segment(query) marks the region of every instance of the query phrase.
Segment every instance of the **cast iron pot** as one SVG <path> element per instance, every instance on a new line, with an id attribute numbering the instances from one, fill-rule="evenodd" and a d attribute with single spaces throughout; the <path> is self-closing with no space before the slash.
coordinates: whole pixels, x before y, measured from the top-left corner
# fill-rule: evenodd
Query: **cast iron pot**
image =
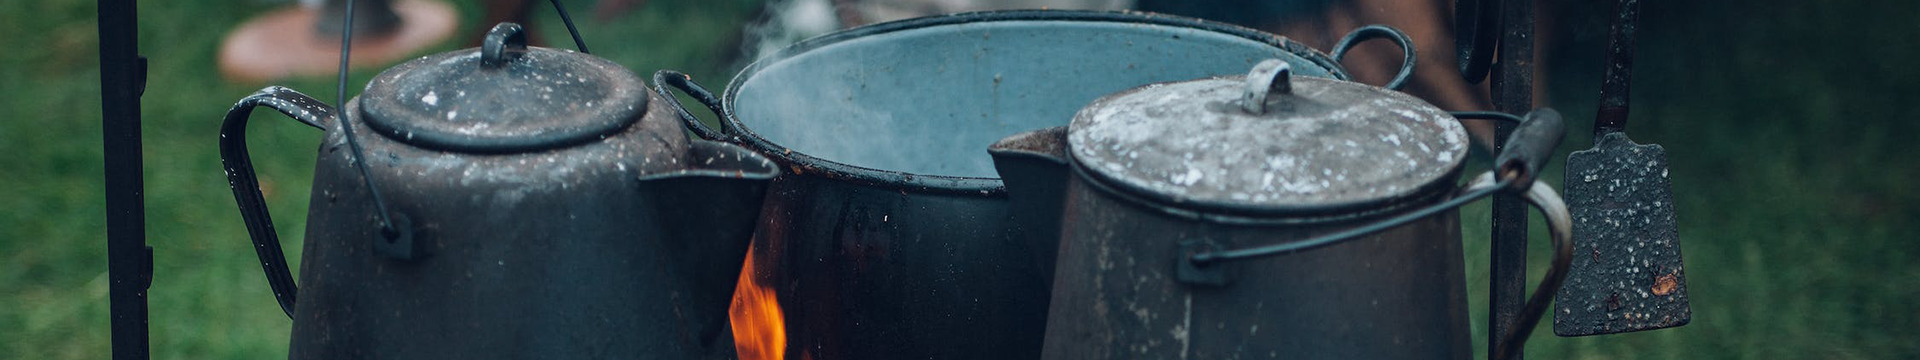
<path id="1" fill-rule="evenodd" d="M 1459 221 L 1453 207 L 1501 188 L 1529 189 L 1557 204 L 1549 188 L 1529 182 L 1560 137 L 1558 117 L 1549 110 L 1539 111 L 1510 144 L 1529 160 L 1511 160 L 1501 183 L 1478 187 L 1471 195 L 1456 195 L 1454 184 L 1469 150 L 1466 132 L 1453 116 L 1407 94 L 1340 80 L 1289 76 L 1289 63 L 1269 59 L 1248 74 L 1150 85 L 1102 97 L 1080 111 L 1069 126 L 1015 134 L 990 149 L 1020 213 L 1059 219 L 1059 257 L 1045 339 L 1043 359 L 1213 359 L 1282 357 L 1300 359 L 1464 359 L 1471 356 Z"/>
<path id="2" fill-rule="evenodd" d="M 1148 83 L 1238 73 L 1262 59 L 1285 58 L 1300 75 L 1347 79 L 1336 60 L 1285 38 L 1235 26 L 1154 14 L 1062 11 L 1006 11 L 921 18 L 871 25 L 813 38 L 756 61 L 731 80 L 723 103 L 679 73 L 664 71 L 654 76 L 657 91 L 679 86 L 721 116 L 719 129 L 708 129 L 688 114 L 683 117 L 699 136 L 743 145 L 770 157 L 785 170 L 773 183 L 752 250 L 760 283 L 771 284 L 786 318 L 787 358 L 844 359 L 1033 359 L 1039 354 L 1055 243 L 1029 243 L 1022 233 L 989 157 L 980 150 L 1001 137 L 1023 131 L 1064 124 L 1082 105 L 1102 95 Z"/>
<path id="3" fill-rule="evenodd" d="M 633 74 L 610 61 L 571 51 L 526 46 L 518 25 L 502 24 L 486 37 L 482 47 L 427 56 L 385 70 L 342 112 L 286 88 L 270 87 L 240 101 L 227 115 L 221 133 L 222 157 L 241 212 L 278 301 L 293 320 L 291 359 L 520 359 L 526 358 L 729 359 L 734 353 L 727 325 L 727 306 L 767 184 L 778 171 L 768 159 L 735 145 L 689 139 L 676 115 Z M 247 154 L 244 129 L 255 106 L 265 106 L 326 132 L 315 169 L 298 295 L 288 270 Z"/>

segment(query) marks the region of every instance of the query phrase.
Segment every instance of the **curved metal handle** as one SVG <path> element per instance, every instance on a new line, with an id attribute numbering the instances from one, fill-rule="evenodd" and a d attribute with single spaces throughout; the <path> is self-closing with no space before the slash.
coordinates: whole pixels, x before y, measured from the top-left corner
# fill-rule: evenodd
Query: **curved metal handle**
<path id="1" fill-rule="evenodd" d="M 1498 10 L 1501 6 L 1501 0 L 1456 0 L 1454 10 L 1454 26 L 1457 57 L 1463 78 L 1470 84 L 1477 84 L 1488 77 L 1498 38 L 1496 29 L 1500 27 Z"/>
<path id="2" fill-rule="evenodd" d="M 1245 260 L 1263 257 L 1296 253 L 1320 248 L 1370 235 L 1402 225 L 1488 197 L 1506 189 L 1512 179 L 1502 179 L 1495 188 L 1475 188 L 1451 199 L 1384 220 L 1330 234 L 1304 240 L 1241 249 L 1225 250 L 1214 249 L 1212 244 L 1203 241 L 1183 243 L 1178 279 L 1186 283 L 1219 285 L 1224 284 L 1223 279 L 1208 267 L 1216 263 L 1237 260 Z"/>
<path id="3" fill-rule="evenodd" d="M 551 4 L 555 9 L 564 24 L 568 30 L 579 52 L 584 53 L 590 53 L 574 23 L 569 14 L 562 5 L 560 0 L 550 0 Z"/>
<path id="4" fill-rule="evenodd" d="M 523 28 L 517 24 L 509 22 L 502 22 L 492 28 L 482 41 L 480 53 L 482 67 L 489 69 L 498 69 L 505 66 L 509 62 L 519 58 L 527 51 L 526 38 Z"/>
<path id="5" fill-rule="evenodd" d="M 1449 115 L 1461 120 L 1481 120 L 1502 121 L 1511 123 L 1517 125 L 1524 121 L 1521 117 L 1507 113 L 1495 111 L 1449 111 Z"/>
<path id="6" fill-rule="evenodd" d="M 1390 229 L 1505 191 L 1537 191 L 1546 185 L 1534 182 L 1539 168 L 1543 167 L 1565 130 L 1558 113 L 1551 109 L 1543 108 L 1530 113 L 1509 141 L 1509 146 L 1498 158 L 1495 171 L 1490 171 L 1482 176 L 1498 186 L 1488 187 L 1472 186 L 1454 198 L 1387 219 L 1342 231 L 1304 240 L 1241 249 L 1219 250 L 1212 245 L 1203 241 L 1184 243 L 1176 278 L 1185 283 L 1219 285 L 1225 282 L 1217 270 L 1209 267 L 1215 263 L 1295 253 L 1337 244 Z M 1492 115 L 1492 113 L 1465 113 L 1469 115 Z"/>
<path id="7" fill-rule="evenodd" d="M 1489 359 L 1496 360 L 1509 359 L 1518 353 L 1547 309 L 1553 297 L 1564 282 L 1573 257 L 1572 224 L 1570 212 L 1561 197 L 1547 184 L 1535 182 L 1528 186 L 1523 198 L 1542 213 L 1549 227 L 1553 249 L 1553 258 L 1547 272 L 1514 322 L 1506 328 L 1512 331 L 1502 335 L 1506 340 L 1503 347 L 1496 349 Z M 1495 181 L 1495 172 L 1488 172 L 1475 179 L 1468 187 L 1470 191 L 1480 189 L 1511 188 L 1512 179 Z"/>
<path id="8" fill-rule="evenodd" d="M 1268 100 L 1272 94 L 1291 94 L 1291 67 L 1289 63 L 1278 59 L 1269 59 L 1256 64 L 1244 79 L 1246 88 L 1242 101 L 1242 110 L 1252 114 L 1266 114 Z"/>
<path id="9" fill-rule="evenodd" d="M 674 70 L 658 70 L 652 78 L 655 89 L 680 116 L 685 126 L 702 139 L 733 142 L 730 137 L 735 133 L 727 124 L 726 113 L 719 99 L 705 88 L 692 81 L 690 76 Z M 676 96 L 669 90 L 669 86 L 679 89 L 702 103 L 717 117 L 721 125 L 719 131 L 707 126 L 685 109 Z"/>
<path id="10" fill-rule="evenodd" d="M 270 86 L 240 100 L 226 114 L 220 133 L 220 152 L 227 177 L 242 217 L 276 300 L 290 318 L 293 314 L 297 290 L 259 186 L 246 146 L 245 134 L 246 124 L 254 107 L 264 105 L 314 128 L 325 129 L 326 124 L 336 120 L 336 111 L 322 102 L 290 89 L 277 86 Z"/>
<path id="11" fill-rule="evenodd" d="M 1403 62 L 1398 74 L 1383 87 L 1392 90 L 1400 90 L 1412 76 L 1417 62 L 1417 53 L 1414 44 L 1408 35 L 1396 29 L 1383 25 L 1369 25 L 1354 30 L 1343 37 L 1335 46 L 1331 58 L 1336 63 L 1341 62 L 1348 51 L 1362 41 L 1378 38 L 1386 38 L 1391 40 L 1399 46 L 1403 53 Z"/>

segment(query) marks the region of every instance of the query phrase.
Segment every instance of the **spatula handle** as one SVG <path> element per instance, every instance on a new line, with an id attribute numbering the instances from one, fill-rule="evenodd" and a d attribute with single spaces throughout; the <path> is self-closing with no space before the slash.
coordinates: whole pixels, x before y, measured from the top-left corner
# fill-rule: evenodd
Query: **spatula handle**
<path id="1" fill-rule="evenodd" d="M 1615 8 L 1615 16 L 1611 19 L 1607 63 L 1600 92 L 1601 102 L 1596 115 L 1595 128 L 1595 138 L 1608 133 L 1625 131 L 1629 108 L 1630 86 L 1638 16 L 1639 0 L 1617 0 Z"/>

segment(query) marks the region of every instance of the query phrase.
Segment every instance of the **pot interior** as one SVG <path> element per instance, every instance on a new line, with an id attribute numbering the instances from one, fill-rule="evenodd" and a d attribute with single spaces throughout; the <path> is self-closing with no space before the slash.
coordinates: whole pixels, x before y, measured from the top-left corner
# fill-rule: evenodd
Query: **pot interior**
<path id="1" fill-rule="evenodd" d="M 1003 137 L 1028 130 L 1066 125 L 1077 110 L 1098 97 L 1150 83 L 1242 74 L 1262 59 L 1279 58 L 1291 62 L 1296 75 L 1331 77 L 1327 68 L 1263 41 L 1217 31 L 1162 24 L 1110 21 L 1062 20 L 1005 20 L 946 24 L 851 37 L 777 59 L 764 59 L 737 78 L 729 100 L 737 120 L 750 132 L 773 144 L 775 152 L 789 150 L 848 165 L 919 175 L 998 178 L 986 148 Z"/>

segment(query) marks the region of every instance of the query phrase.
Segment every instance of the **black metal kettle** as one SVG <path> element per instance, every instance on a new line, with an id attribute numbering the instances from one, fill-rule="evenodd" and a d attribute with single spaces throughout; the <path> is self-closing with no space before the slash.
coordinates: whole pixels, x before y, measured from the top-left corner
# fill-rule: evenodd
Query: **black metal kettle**
<path id="1" fill-rule="evenodd" d="M 1566 265 L 1566 210 L 1550 187 L 1532 181 L 1562 134 L 1558 115 L 1547 109 L 1528 116 L 1493 171 L 1463 189 L 1455 186 L 1468 152 L 1467 133 L 1452 115 L 1407 94 L 1346 81 L 1291 75 L 1288 63 L 1268 59 L 1244 75 L 1147 85 L 1101 98 L 1081 109 L 1069 126 L 1013 135 L 990 149 L 1019 217 L 1042 232 L 1036 242 L 1055 241 L 1058 249 L 1043 359 L 1291 357 L 1314 359 L 1458 359 L 1471 357 L 1458 205 L 1500 191 L 1525 192 L 1548 216 L 1560 256 L 1541 289 L 1555 289 Z M 1531 319 L 1520 321 L 1524 330 L 1537 320 L 1551 291 L 1535 295 Z"/>
<path id="2" fill-rule="evenodd" d="M 731 358 L 734 351 L 726 320 L 728 304 L 767 185 L 778 170 L 768 159 L 735 145 L 689 139 L 672 106 L 647 89 L 639 77 L 611 61 L 572 51 L 526 46 L 519 25 L 501 23 L 488 34 L 481 47 L 426 56 L 386 69 L 340 110 L 288 89 L 271 86 L 241 100 L 226 114 L 220 145 L 229 181 L 276 298 L 293 319 L 291 359 L 401 358 L 416 359 L 570 358 Z M 244 130 L 253 107 L 266 106 L 326 132 L 317 161 L 297 295 L 247 154 Z"/>

